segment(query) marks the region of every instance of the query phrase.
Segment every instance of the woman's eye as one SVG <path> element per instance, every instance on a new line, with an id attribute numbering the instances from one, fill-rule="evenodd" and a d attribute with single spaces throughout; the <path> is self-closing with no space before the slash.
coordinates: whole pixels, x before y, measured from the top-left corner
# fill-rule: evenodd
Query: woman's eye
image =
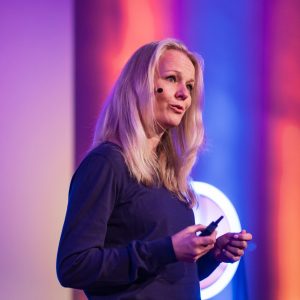
<path id="1" fill-rule="evenodd" d="M 171 82 L 176 82 L 176 77 L 173 75 L 170 76 L 169 75 L 166 79 Z"/>
<path id="2" fill-rule="evenodd" d="M 191 84 L 187 84 L 187 89 L 191 92 L 193 89 L 193 85 Z"/>

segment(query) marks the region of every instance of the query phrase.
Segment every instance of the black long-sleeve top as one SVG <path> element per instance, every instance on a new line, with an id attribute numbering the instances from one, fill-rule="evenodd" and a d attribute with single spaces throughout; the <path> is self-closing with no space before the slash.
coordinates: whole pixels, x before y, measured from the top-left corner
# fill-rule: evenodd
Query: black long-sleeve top
<path id="1" fill-rule="evenodd" d="M 112 300 L 155 299 L 191 300 L 200 299 L 199 280 L 207 276 L 215 269 L 218 264 L 208 253 L 196 263 L 189 263 L 177 261 L 172 245 L 171 236 L 186 227 L 194 224 L 194 216 L 192 210 L 165 188 L 161 187 L 154 188 L 144 186 L 131 177 L 119 147 L 111 143 L 103 143 L 92 151 L 83 161 L 73 176 L 70 187 L 68 207 L 60 241 L 57 258 L 57 273 L 60 283 L 64 286 L 84 290 L 89 299 L 108 299 Z"/>

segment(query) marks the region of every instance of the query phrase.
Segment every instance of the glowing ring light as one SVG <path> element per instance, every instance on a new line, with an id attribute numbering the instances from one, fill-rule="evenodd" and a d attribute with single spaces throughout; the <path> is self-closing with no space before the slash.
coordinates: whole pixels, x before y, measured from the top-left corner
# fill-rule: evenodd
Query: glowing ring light
<path id="1" fill-rule="evenodd" d="M 192 182 L 192 186 L 196 193 L 212 201 L 214 205 L 218 207 L 227 222 L 230 232 L 241 232 L 241 225 L 236 211 L 234 207 L 228 198 L 219 190 L 213 186 L 209 184 L 202 182 L 197 182 Z M 211 282 L 207 287 L 201 289 L 201 295 L 202 299 L 207 299 L 211 298 L 216 295 L 220 292 L 228 285 L 235 273 L 239 264 L 239 261 L 232 264 L 228 263 L 221 263 L 218 267 L 208 278 Z M 194 211 L 196 223 L 197 223 L 197 216 L 199 220 L 199 208 L 195 207 Z M 214 278 L 217 272 L 219 272 L 218 278 Z M 218 233 L 225 233 L 218 230 Z"/>

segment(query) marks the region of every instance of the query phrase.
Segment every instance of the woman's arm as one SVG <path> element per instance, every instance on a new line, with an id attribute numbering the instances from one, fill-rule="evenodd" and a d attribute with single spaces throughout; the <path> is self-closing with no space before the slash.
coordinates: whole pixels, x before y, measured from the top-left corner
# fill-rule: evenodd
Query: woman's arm
<path id="1" fill-rule="evenodd" d="M 82 289 L 119 285 L 131 283 L 145 275 L 155 273 L 161 266 L 177 261 L 172 246 L 171 238 L 167 237 L 152 241 L 133 241 L 124 247 L 114 248 L 103 248 L 109 219 L 120 193 L 120 183 L 118 179 L 117 172 L 106 158 L 99 155 L 90 155 L 80 166 L 74 175 L 70 186 L 69 201 L 57 256 L 57 273 L 59 281 L 63 286 Z"/>

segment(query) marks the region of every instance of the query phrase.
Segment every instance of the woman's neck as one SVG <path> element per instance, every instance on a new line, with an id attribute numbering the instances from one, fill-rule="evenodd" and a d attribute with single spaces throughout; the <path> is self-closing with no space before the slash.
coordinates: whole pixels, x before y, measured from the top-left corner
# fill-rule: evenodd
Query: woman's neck
<path id="1" fill-rule="evenodd" d="M 162 136 L 164 133 L 165 132 L 160 132 L 162 133 L 152 135 L 147 137 L 149 146 L 151 150 L 155 152 L 158 145 L 161 140 Z"/>
<path id="2" fill-rule="evenodd" d="M 155 127 L 154 130 L 148 131 L 147 133 L 147 137 L 150 149 L 155 152 L 157 147 L 160 142 L 162 137 L 166 131 L 166 129 L 157 122 L 154 127 Z"/>

